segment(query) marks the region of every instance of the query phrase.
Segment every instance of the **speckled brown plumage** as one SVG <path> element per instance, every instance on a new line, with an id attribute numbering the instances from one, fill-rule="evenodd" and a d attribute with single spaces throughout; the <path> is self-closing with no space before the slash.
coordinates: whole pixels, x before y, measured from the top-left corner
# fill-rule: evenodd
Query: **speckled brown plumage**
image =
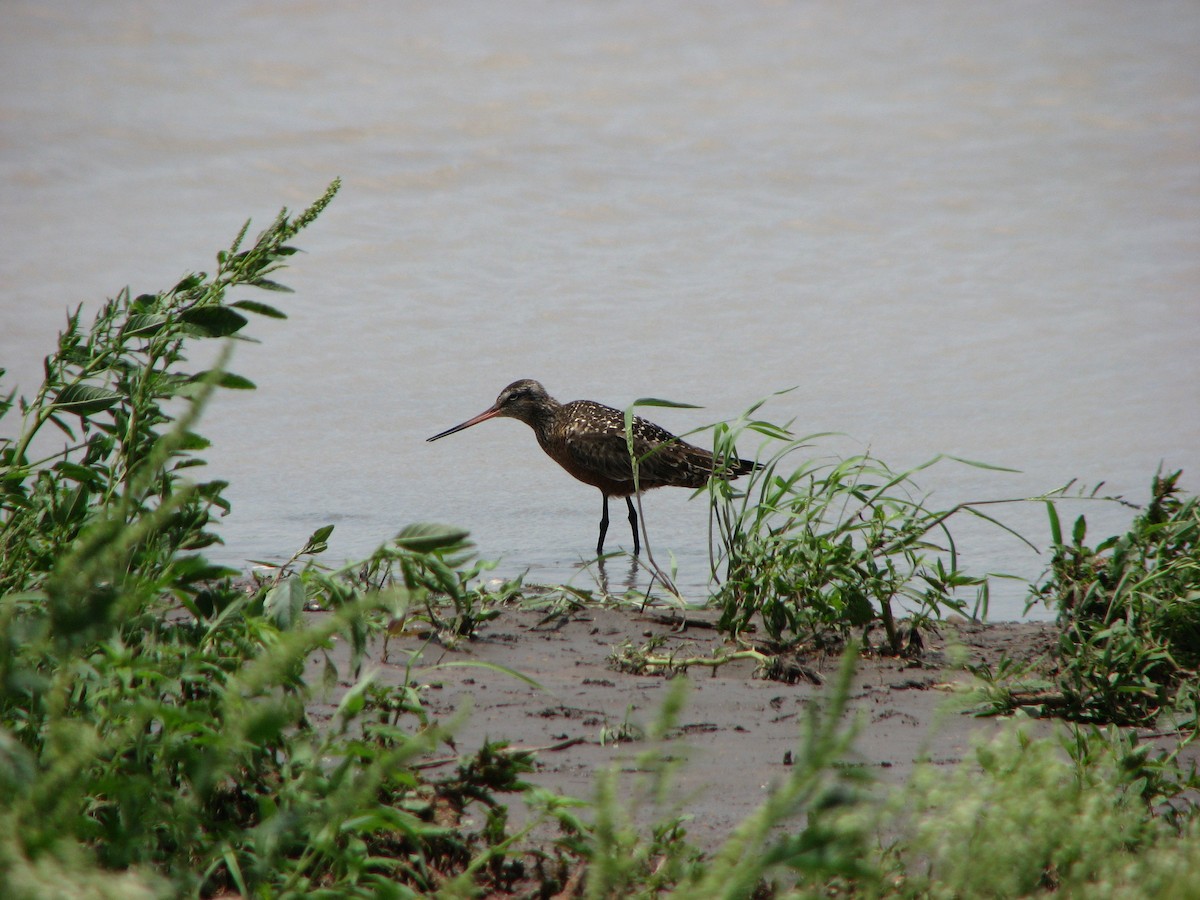
<path id="1" fill-rule="evenodd" d="M 636 556 L 640 549 L 636 512 L 630 497 L 635 492 L 633 470 L 626 440 L 624 411 L 590 401 L 575 401 L 563 405 L 550 396 L 539 382 L 525 378 L 511 384 L 500 393 L 494 405 L 476 417 L 427 439 L 431 442 L 496 416 L 513 417 L 531 426 L 543 450 L 576 479 L 600 489 L 604 498 L 597 553 L 601 555 L 608 524 L 608 497 L 626 497 Z M 635 455 L 638 459 L 638 487 L 643 490 L 666 486 L 697 488 L 705 485 L 715 469 L 712 453 L 687 443 L 646 419 L 634 416 L 632 428 Z M 752 471 L 755 463 L 735 459 L 720 474 L 729 479 Z"/>

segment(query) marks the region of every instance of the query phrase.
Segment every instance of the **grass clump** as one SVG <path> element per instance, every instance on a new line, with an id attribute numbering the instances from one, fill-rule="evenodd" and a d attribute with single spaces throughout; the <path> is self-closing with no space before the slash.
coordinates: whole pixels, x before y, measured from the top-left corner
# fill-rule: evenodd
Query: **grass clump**
<path id="1" fill-rule="evenodd" d="M 853 628 L 883 629 L 882 651 L 892 654 L 919 652 L 919 628 L 952 612 L 967 613 L 961 591 L 976 591 L 975 609 L 987 609 L 987 581 L 960 568 L 956 545 L 948 523 L 955 515 L 970 514 L 995 522 L 978 509 L 984 503 L 963 503 L 948 509 L 935 508 L 919 490 L 914 476 L 949 457 L 938 457 L 908 471 L 897 472 L 867 453 L 843 459 L 810 459 L 790 468 L 794 455 L 826 435 L 796 438 L 784 427 L 753 418 L 759 403 L 734 428 L 722 423 L 715 428 L 714 452 L 718 459 L 735 457 L 734 440 L 747 431 L 763 435 L 772 451 L 739 487 L 718 478 L 710 483 L 713 571 L 723 562 L 727 571 L 711 602 L 721 610 L 720 629 L 735 635 L 758 623 L 771 643 L 786 646 L 831 636 L 842 642 Z M 908 617 L 908 629 L 900 627 L 900 615 Z"/>

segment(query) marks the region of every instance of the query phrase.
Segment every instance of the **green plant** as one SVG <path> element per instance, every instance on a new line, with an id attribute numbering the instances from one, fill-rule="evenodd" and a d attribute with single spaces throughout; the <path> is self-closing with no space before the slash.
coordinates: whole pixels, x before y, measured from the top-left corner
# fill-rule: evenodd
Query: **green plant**
<path id="1" fill-rule="evenodd" d="M 326 686 L 338 685 L 343 678 L 330 656 L 335 635 L 357 642 L 373 616 L 392 609 L 397 599 L 376 591 L 341 594 L 337 608 L 315 625 L 281 612 L 295 592 L 274 611 L 265 600 L 288 580 L 247 593 L 227 582 L 212 585 L 213 614 L 201 618 L 170 610 L 171 586 L 156 579 L 124 580 L 129 544 L 154 523 L 143 520 L 127 525 L 100 518 L 82 529 L 79 552 L 63 554 L 46 580 L 47 589 L 0 597 L 0 747 L 0 783 L 11 789 L 0 817 L 0 873 L 23 872 L 34 897 L 48 888 L 36 880 L 52 861 L 118 889 L 142 887 L 157 895 L 236 890 L 244 895 L 297 895 L 325 889 L 339 896 L 395 896 L 425 893 L 484 854 L 496 879 L 512 877 L 496 847 L 507 844 L 503 812 L 491 795 L 525 787 L 513 777 L 527 764 L 488 747 L 450 779 L 428 783 L 419 776 L 419 761 L 450 734 L 426 713 L 412 684 L 383 690 L 367 676 L 354 676 L 326 727 L 315 728 L 309 717 L 315 689 L 305 678 L 305 660 L 324 652 Z M 488 807 L 486 827 L 471 831 L 461 820 L 469 803 Z M 121 616 L 84 601 L 95 591 L 112 596 Z M 104 881 L 101 872 L 128 870 L 127 879 Z"/>
<path id="2" fill-rule="evenodd" d="M 886 653 L 903 653 L 922 625 L 948 611 L 966 612 L 966 603 L 957 593 L 968 588 L 977 590 L 977 608 L 986 608 L 987 581 L 960 570 L 955 543 L 947 523 L 957 513 L 971 514 L 1002 526 L 977 508 L 985 503 L 963 503 L 948 509 L 933 508 L 919 493 L 913 476 L 950 457 L 937 457 L 906 472 L 896 472 L 868 454 L 842 459 L 809 459 L 789 469 L 792 456 L 826 435 L 795 438 L 786 428 L 753 418 L 759 403 L 735 426 L 717 424 L 713 441 L 717 458 L 734 457 L 733 442 L 750 430 L 777 447 L 740 487 L 717 478 L 709 483 L 714 578 L 722 562 L 728 568 L 711 602 L 721 609 L 720 629 L 736 635 L 758 620 L 770 641 L 785 645 L 830 632 L 843 639 L 851 627 L 883 626 Z M 912 628 L 907 634 L 897 625 L 900 610 L 910 615 Z M 972 466 L 995 468 L 963 460 L 955 460 Z"/>
<path id="3" fill-rule="evenodd" d="M 1056 737 L 1032 738 L 1028 733 L 1028 720 L 1019 719 L 987 742 L 983 742 L 957 767 L 949 772 L 942 766 L 926 764 L 889 800 L 889 813 L 870 826 L 876 833 L 889 835 L 880 858 L 883 882 L 899 889 L 882 893 L 910 897 L 1025 896 L 1152 897 L 1195 896 L 1176 892 L 1188 882 L 1187 867 L 1195 862 L 1194 812 L 1183 816 L 1161 816 L 1163 803 L 1196 786 L 1194 775 L 1182 777 L 1171 761 L 1154 761 L 1137 739 L 1122 732 L 1074 729 Z"/>
<path id="4" fill-rule="evenodd" d="M 398 631 L 422 622 L 448 643 L 473 636 L 479 625 L 498 615 L 500 605 L 518 595 L 522 586 L 520 577 L 504 582 L 493 591 L 480 584 L 479 576 L 497 565 L 494 561 L 476 559 L 467 531 L 456 527 L 429 523 L 418 523 L 404 527 L 391 541 L 380 546 L 368 558 L 331 569 L 312 558 L 299 574 L 290 574 L 281 584 L 291 584 L 297 595 L 296 603 L 314 602 L 332 609 L 361 591 L 375 591 L 394 601 L 390 609 L 389 629 Z"/>
<path id="5" fill-rule="evenodd" d="M 488 776 L 468 785 L 468 774 L 443 783 L 424 783 L 416 763 L 448 737 L 448 731 L 427 716 L 410 687 L 382 691 L 367 677 L 358 677 L 341 696 L 329 726 L 315 729 L 308 716 L 314 690 L 304 679 L 304 662 L 379 608 L 371 595 L 346 604 L 314 626 L 296 622 L 289 632 L 253 611 L 257 597 L 242 594 L 210 622 L 161 617 L 157 593 L 144 591 L 121 599 L 138 614 L 128 623 L 91 622 L 92 640 L 63 646 L 64 635 L 51 623 L 2 659 L 8 683 L 0 708 L 12 749 L 0 778 L 16 787 L 3 812 L 3 832 L 19 843 L 12 852 L 21 860 L 59 858 L 89 847 L 102 870 L 147 870 L 165 875 L 174 892 L 307 893 L 322 886 L 344 897 L 427 891 L 471 860 L 484 833 L 457 828 L 447 813 L 476 801 L 490 803 L 491 792 L 521 787 L 496 775 L 495 764 L 479 769 Z M 96 574 L 119 564 L 120 554 L 99 546 Z M 27 639 L 37 612 L 26 608 L 21 617 Z M 342 680 L 326 663 L 330 682 Z"/>
<path id="6" fill-rule="evenodd" d="M 244 896 L 412 896 L 431 892 L 449 877 L 480 866 L 481 881 L 512 878 L 503 851 L 512 840 L 493 794 L 525 789 L 516 777 L 528 762 L 490 746 L 448 780 L 425 781 L 418 762 L 450 733 L 424 710 L 415 681 L 386 691 L 358 672 L 368 634 L 387 615 L 419 605 L 440 616 L 433 592 L 443 590 L 456 610 L 447 626 L 457 635 L 486 613 L 468 584 L 483 564 L 464 570 L 465 532 L 415 525 L 365 563 L 361 579 L 332 578 L 309 563 L 310 579 L 282 568 L 274 579 L 245 590 L 197 552 L 217 540 L 210 513 L 228 508 L 220 481 L 194 484 L 186 479 L 206 441 L 193 431 L 205 402 L 217 387 L 252 387 L 223 367 L 192 373 L 185 369 L 189 341 L 235 335 L 247 321 L 238 310 L 279 317 L 273 306 L 226 296 L 238 286 L 286 290 L 268 278 L 294 250 L 285 243 L 316 217 L 337 191 L 336 181 L 321 199 L 294 219 L 284 213 L 245 250 L 244 227 L 211 276 L 191 275 L 164 293 L 108 301 L 85 334 L 79 309 L 70 318 L 35 399 L 18 403 L 23 418 L 16 438 L 0 439 L 0 816 L 0 893 L 8 896 L 171 896 L 236 892 Z M 306 680 L 306 662 L 325 655 L 324 687 L 348 684 L 326 726 L 313 725 L 312 706 L 320 686 Z M 31 455 L 45 424 L 56 425 L 70 440 L 64 448 Z M 321 552 L 332 529 L 318 529 L 293 560 Z M 489 809 L 483 829 L 468 828 L 463 812 L 476 803 Z M 334 638 L 349 639 L 349 674 L 335 663 Z M 310 598 L 331 611 L 314 624 L 300 614 Z M 0 416 L 15 409 L 11 394 L 0 405 Z M 390 565 L 404 577 L 384 577 Z"/>
<path id="7" fill-rule="evenodd" d="M 1054 498 L 1047 499 L 1053 557 L 1043 581 L 1032 590 L 1030 604 L 1041 602 L 1056 609 L 1061 632 L 1048 680 L 1031 687 L 1022 683 L 995 694 L 992 700 L 1003 708 L 1014 705 L 1034 706 L 1075 720 L 1145 725 L 1157 719 L 1164 709 L 1171 708 L 1179 726 L 1195 731 L 1200 693 L 1195 684 L 1200 660 L 1200 506 L 1195 497 L 1181 498 L 1177 472 L 1164 476 L 1160 472 L 1153 477 L 1150 501 L 1125 534 L 1109 537 L 1093 548 L 1087 545 L 1087 520 L 1081 515 L 1076 519 L 1069 540 L 1064 534 Z"/>
<path id="8" fill-rule="evenodd" d="M 163 429 L 176 418 L 173 410 L 211 385 L 237 389 L 254 388 L 249 380 L 223 370 L 191 371 L 186 368 L 188 345 L 198 340 L 236 336 L 247 323 L 245 312 L 278 319 L 285 314 L 261 301 L 228 297 L 236 288 L 250 287 L 277 292 L 289 290 L 270 278 L 296 250 L 287 243 L 322 212 L 340 187 L 336 180 L 317 202 L 293 218 L 285 210 L 244 250 L 248 221 L 228 249 L 218 253 L 214 274 L 189 274 L 168 291 L 131 297 L 128 288 L 104 304 L 87 330 L 81 323 L 82 306 L 69 315 L 55 352 L 44 360 L 45 379 L 32 400 L 19 399 L 21 421 L 15 437 L 0 439 L 0 594 L 42 588 L 61 551 L 102 514 L 116 526 L 153 518 L 156 523 L 128 547 L 130 576 L 170 571 L 170 580 L 185 602 L 223 571 L 189 554 L 219 540 L 208 528 L 214 511 L 228 512 L 222 481 L 187 484 L 183 477 L 204 462 L 196 456 L 209 442 L 191 430 L 182 430 L 165 442 Z M 68 439 L 65 446 L 52 450 L 50 436 L 41 434 L 46 425 L 53 425 Z M 0 420 L 13 409 L 11 393 L 0 406 Z M 29 453 L 42 444 L 48 448 L 35 459 Z"/>

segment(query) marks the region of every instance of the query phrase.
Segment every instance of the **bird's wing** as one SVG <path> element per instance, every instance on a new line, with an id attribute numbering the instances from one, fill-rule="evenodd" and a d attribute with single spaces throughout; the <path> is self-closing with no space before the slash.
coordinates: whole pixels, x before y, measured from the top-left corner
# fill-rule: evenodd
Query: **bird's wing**
<path id="1" fill-rule="evenodd" d="M 576 469 L 599 476 L 612 482 L 627 482 L 632 480 L 632 472 L 625 434 L 620 431 L 606 429 L 574 432 L 567 434 L 563 443 L 570 460 Z"/>
<path id="2" fill-rule="evenodd" d="M 651 487 L 662 484 L 699 485 L 708 477 L 702 464 L 707 454 L 691 446 L 666 430 L 640 417 L 633 417 L 633 454 L 639 461 L 639 477 L 643 486 Z M 623 422 L 607 419 L 603 421 L 581 422 L 579 428 L 569 429 L 563 444 L 574 466 L 616 482 L 632 482 L 633 477 L 628 444 Z"/>

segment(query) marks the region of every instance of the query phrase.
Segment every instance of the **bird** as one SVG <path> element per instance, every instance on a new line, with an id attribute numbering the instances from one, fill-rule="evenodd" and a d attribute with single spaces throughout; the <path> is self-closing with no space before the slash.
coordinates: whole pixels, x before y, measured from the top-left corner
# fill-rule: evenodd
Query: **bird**
<path id="1" fill-rule="evenodd" d="M 744 475 L 759 467 L 757 463 L 734 457 L 717 464 L 712 453 L 688 443 L 658 425 L 635 415 L 632 420 L 633 453 L 638 461 L 636 488 L 626 432 L 624 411 L 589 400 L 578 400 L 563 404 L 551 397 L 541 383 L 532 379 L 519 379 L 503 389 L 492 406 L 470 419 L 426 439 L 430 443 L 496 417 L 512 417 L 530 425 L 543 451 L 576 479 L 601 490 L 603 501 L 596 555 L 601 557 L 609 524 L 609 497 L 625 497 L 636 557 L 640 551 L 637 513 L 631 496 L 636 492 L 664 486 L 702 488 L 714 474 L 727 480 Z"/>

